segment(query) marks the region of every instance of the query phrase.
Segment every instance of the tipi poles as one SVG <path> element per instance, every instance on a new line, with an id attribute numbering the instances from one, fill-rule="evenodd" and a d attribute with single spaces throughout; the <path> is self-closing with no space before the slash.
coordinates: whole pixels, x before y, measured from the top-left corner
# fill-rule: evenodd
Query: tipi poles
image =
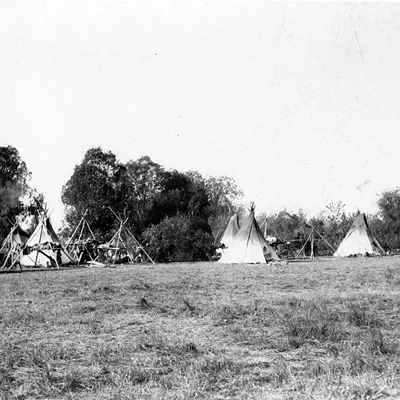
<path id="1" fill-rule="evenodd" d="M 81 224 L 83 218 L 81 218 L 79 222 L 74 231 L 68 240 L 66 244 L 66 249 L 69 249 L 69 250 L 74 258 L 77 258 L 77 252 L 75 246 L 73 246 L 72 241 L 74 239 L 75 235 L 79 228 Z M 72 248 L 70 250 L 70 245 L 72 244 Z M 79 263 L 79 260 L 78 261 Z"/>
<path id="2" fill-rule="evenodd" d="M 3 269 L 3 267 L 4 269 L 10 257 L 12 251 L 11 247 L 10 250 L 7 255 L 6 259 L 3 264 L 1 268 Z M 13 263 L 12 264 L 13 266 Z"/>
<path id="3" fill-rule="evenodd" d="M 78 240 L 81 240 L 84 232 L 85 224 L 83 219 L 82 224 L 82 225 L 80 233 Z"/>
<path id="4" fill-rule="evenodd" d="M 309 236 L 307 238 L 305 242 L 301 248 L 295 256 L 296 259 L 299 255 L 304 249 L 310 238 L 312 234 L 312 231 Z"/>
<path id="5" fill-rule="evenodd" d="M 12 262 L 12 263 L 9 268 L 10 269 L 12 268 L 21 257 L 23 253 L 23 252 L 26 248 L 27 246 L 27 242 L 21 247 L 23 248 L 19 249 L 19 252 L 17 256 Z M 22 272 L 22 268 L 20 264 L 20 269 Z"/>
<path id="6" fill-rule="evenodd" d="M 10 248 L 7 254 L 6 260 L 4 262 L 1 268 L 4 269 L 7 264 L 7 263 L 11 256 L 12 257 L 12 253 L 14 252 L 13 243 L 14 245 L 13 233 L 16 228 L 16 225 L 12 230 L 8 237 L 7 236 L 7 240 L 9 240 L 10 246 Z M 13 257 L 12 259 L 11 257 L 11 262 L 13 261 Z M 13 266 L 13 263 L 12 264 Z"/>
<path id="7" fill-rule="evenodd" d="M 146 255 L 150 261 L 154 264 L 156 264 L 155 263 L 150 256 L 143 247 L 137 240 L 131 232 L 125 225 L 128 219 L 128 217 L 122 225 L 122 221 L 120 217 L 113 211 L 111 207 L 108 207 L 114 215 L 121 223 L 121 231 L 123 226 L 137 245 Z"/>
<path id="8" fill-rule="evenodd" d="M 314 258 L 314 235 L 315 237 L 314 232 L 314 228 L 311 233 L 311 247 L 310 260 L 313 260 Z"/>
<path id="9" fill-rule="evenodd" d="M 39 244 L 40 246 L 43 231 L 43 227 L 44 223 L 43 225 L 44 220 L 42 219 L 41 223 L 41 227 L 39 239 Z M 39 257 L 39 252 L 37 251 L 36 250 L 35 266 L 34 264 L 35 268 L 37 265 L 38 255 Z"/>
<path id="10" fill-rule="evenodd" d="M 89 225 L 87 221 L 85 220 L 86 225 L 89 231 L 92 236 L 93 239 L 96 240 L 95 237 L 95 236 Z"/>
<path id="11" fill-rule="evenodd" d="M 18 255 L 12 262 L 12 263 L 9 268 L 10 269 L 14 266 L 21 256 L 22 252 L 22 248 L 20 252 Z M 22 271 L 22 268 L 21 269 Z"/>
<path id="12" fill-rule="evenodd" d="M 7 255 L 6 259 L 1 268 L 1 269 L 5 268 L 6 265 L 10 256 L 11 250 L 12 252 L 13 238 L 13 234 L 16 229 L 17 225 L 17 223 L 16 223 L 4 241 L 0 250 L 0 254 L 3 251 L 7 243 L 11 244 L 10 245 L 10 248 Z"/>
<path id="13" fill-rule="evenodd" d="M 91 229 L 89 224 L 86 219 L 86 216 L 88 212 L 88 209 L 86 209 L 79 222 L 73 233 L 69 239 L 66 245 L 66 249 L 70 249 L 68 248 L 72 245 L 73 257 L 77 259 L 78 263 L 79 263 L 82 256 L 80 244 L 80 242 L 84 236 L 85 232 L 85 227 L 90 234 L 93 240 L 96 240 L 94 233 Z M 87 250 L 87 246 L 85 244 L 83 249 L 86 249 L 88 253 L 91 260 L 94 260 L 90 251 Z M 80 228 L 78 239 L 77 237 L 78 243 L 75 242 L 77 234 Z M 71 257 L 67 256 L 71 261 L 75 262 L 77 260 L 71 260 Z"/>
<path id="14" fill-rule="evenodd" d="M 113 264 L 114 266 L 116 261 L 116 260 L 119 249 L 119 244 L 121 240 L 121 237 L 122 225 L 123 227 L 122 222 L 119 231 L 118 229 L 118 234 L 116 247 L 114 255 Z"/>
<path id="15" fill-rule="evenodd" d="M 136 239 L 127 227 L 125 225 L 125 228 L 137 245 L 141 248 L 148 258 L 154 265 L 155 263 L 150 256 L 143 247 Z"/>
<path id="16" fill-rule="evenodd" d="M 74 264 L 76 263 L 76 260 L 73 260 L 71 257 L 63 247 L 61 247 L 60 251 L 62 251 L 69 260 Z"/>
<path id="17" fill-rule="evenodd" d="M 112 260 L 112 253 L 113 255 L 112 251 L 111 246 L 110 246 L 106 253 L 106 259 L 108 263 L 110 261 L 109 257 L 111 257 L 111 262 Z M 108 243 L 111 245 L 112 244 L 114 240 L 118 240 L 117 237 L 118 233 L 119 235 L 120 229 L 120 227 L 118 230 L 109 241 Z M 111 250 L 111 256 L 108 255 Z"/>
<path id="18" fill-rule="evenodd" d="M 70 243 L 71 243 L 77 232 L 81 224 L 83 225 L 82 231 L 81 232 L 81 236 L 84 228 L 84 223 L 86 222 L 85 217 L 88 211 L 87 209 L 86 209 L 77 226 L 67 243 L 66 245 L 67 249 Z"/>
<path id="19" fill-rule="evenodd" d="M 95 240 L 96 240 L 93 233 L 90 228 L 90 227 L 87 221 L 85 219 L 84 222 L 84 226 L 87 225 L 85 226 L 89 229 L 88 230 L 92 236 L 92 239 Z M 94 262 L 94 258 L 92 256 L 91 251 L 87 250 L 88 254 L 92 262 L 93 260 Z M 85 246 L 86 248 L 87 249 L 87 246 Z"/>
<path id="20" fill-rule="evenodd" d="M 0 254 L 3 251 L 6 245 L 12 238 L 13 233 L 16 228 L 16 225 L 18 224 L 15 224 L 12 229 L 9 233 L 6 238 L 3 242 L 2 246 L 0 250 Z"/>
<path id="21" fill-rule="evenodd" d="M 76 228 L 68 241 L 66 245 L 67 249 L 70 243 L 71 243 L 83 220 L 83 217 L 82 217 Z"/>
<path id="22" fill-rule="evenodd" d="M 321 237 L 321 239 L 325 241 L 325 243 L 333 250 L 334 254 L 336 251 L 323 236 L 315 229 L 314 229 L 317 234 Z M 341 257 L 340 254 L 339 257 Z"/>

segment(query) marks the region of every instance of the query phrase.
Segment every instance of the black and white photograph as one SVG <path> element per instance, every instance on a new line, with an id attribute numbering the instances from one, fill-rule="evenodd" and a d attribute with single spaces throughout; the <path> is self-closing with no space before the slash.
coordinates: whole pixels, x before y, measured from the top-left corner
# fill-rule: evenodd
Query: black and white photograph
<path id="1" fill-rule="evenodd" d="M 274 2 L 258 0 L 179 0 L 175 1 L 77 0 L 3 1 L 0 10 L 0 400 L 232 400 L 400 400 L 400 2 Z"/>

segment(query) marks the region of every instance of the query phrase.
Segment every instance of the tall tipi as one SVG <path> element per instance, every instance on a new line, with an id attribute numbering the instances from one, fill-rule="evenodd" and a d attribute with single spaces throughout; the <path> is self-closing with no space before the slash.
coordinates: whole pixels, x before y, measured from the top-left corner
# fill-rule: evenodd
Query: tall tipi
<path id="1" fill-rule="evenodd" d="M 230 219 L 222 236 L 220 240 L 220 244 L 225 246 L 225 248 L 230 248 L 235 237 L 239 231 L 239 222 L 238 215 L 236 212 Z"/>
<path id="2" fill-rule="evenodd" d="M 266 263 L 266 258 L 271 258 L 275 260 L 279 260 L 279 258 L 273 249 L 266 241 L 259 227 L 254 215 L 254 206 L 252 206 L 249 214 L 246 218 L 242 226 L 237 234 L 234 238 L 231 245 L 222 255 L 218 262 L 223 263 Z"/>
<path id="3" fill-rule="evenodd" d="M 383 255 L 385 254 L 384 250 L 372 233 L 368 225 L 366 217 L 364 213 L 360 213 L 354 220 L 352 225 L 343 240 L 334 254 L 337 257 L 345 257 L 353 255 L 363 255 L 367 253 L 370 255 Z"/>

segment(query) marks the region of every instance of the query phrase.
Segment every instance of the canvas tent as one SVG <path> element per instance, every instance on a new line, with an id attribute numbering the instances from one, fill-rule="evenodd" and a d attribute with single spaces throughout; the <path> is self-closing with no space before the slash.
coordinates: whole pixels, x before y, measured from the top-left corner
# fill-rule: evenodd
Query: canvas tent
<path id="1" fill-rule="evenodd" d="M 223 263 L 266 263 L 266 258 L 277 260 L 279 260 L 279 258 L 271 246 L 266 241 L 259 227 L 254 215 L 254 206 L 252 206 L 250 212 L 236 236 L 234 238 L 231 245 L 222 255 L 218 262 Z"/>
<path id="2" fill-rule="evenodd" d="M 39 217 L 39 222 L 36 228 L 25 244 L 22 252 L 21 252 L 19 261 L 22 266 L 42 266 L 40 267 L 55 266 L 60 267 L 61 264 L 67 264 L 72 262 L 71 258 L 63 247 L 51 224 L 50 219 L 44 214 Z"/>
<path id="3" fill-rule="evenodd" d="M 236 212 L 230 219 L 223 234 L 221 239 L 220 240 L 220 244 L 225 246 L 223 247 L 228 248 L 232 245 L 232 243 L 234 238 L 237 234 L 239 231 L 239 222 L 238 215 Z"/>
<path id="4" fill-rule="evenodd" d="M 343 240 L 334 254 L 337 257 L 345 257 L 359 255 L 364 255 L 368 252 L 368 255 L 384 255 L 384 250 L 372 233 L 368 225 L 366 217 L 364 213 L 360 213 L 354 220 L 352 225 Z"/>

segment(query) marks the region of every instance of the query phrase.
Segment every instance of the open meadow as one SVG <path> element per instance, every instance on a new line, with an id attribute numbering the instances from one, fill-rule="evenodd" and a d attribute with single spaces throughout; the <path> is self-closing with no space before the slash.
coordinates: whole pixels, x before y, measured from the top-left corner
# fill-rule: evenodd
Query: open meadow
<path id="1" fill-rule="evenodd" d="M 400 257 L 387 257 L 291 263 L 287 265 L 221 265 L 214 263 L 139 265 L 123 266 L 112 269 L 80 269 L 41 271 L 0 275 L 0 398 L 5 399 L 344 399 L 371 399 L 400 398 L 400 349 L 399 345 L 400 271 Z"/>

